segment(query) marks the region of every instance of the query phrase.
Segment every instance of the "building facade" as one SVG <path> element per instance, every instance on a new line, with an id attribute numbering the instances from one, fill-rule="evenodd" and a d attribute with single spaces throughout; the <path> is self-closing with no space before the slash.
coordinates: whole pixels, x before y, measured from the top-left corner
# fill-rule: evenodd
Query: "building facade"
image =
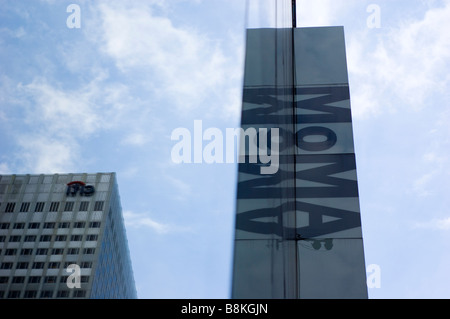
<path id="1" fill-rule="evenodd" d="M 343 27 L 317 27 L 313 28 L 263 28 L 247 30 L 245 66 L 241 126 L 243 130 L 253 128 L 279 131 L 278 142 L 270 137 L 264 139 L 278 143 L 277 147 L 268 147 L 271 152 L 277 151 L 279 169 L 272 174 L 261 174 L 264 162 L 252 160 L 245 154 L 246 160 L 239 164 L 232 287 L 232 298 L 367 298 L 366 276 L 350 104 L 350 98 Z"/>
<path id="2" fill-rule="evenodd" d="M 18 175 L 0 175 L 0 298 L 104 298 L 111 299 L 122 298 L 131 299 L 137 296 L 115 173 L 98 173 L 92 174 Z"/>

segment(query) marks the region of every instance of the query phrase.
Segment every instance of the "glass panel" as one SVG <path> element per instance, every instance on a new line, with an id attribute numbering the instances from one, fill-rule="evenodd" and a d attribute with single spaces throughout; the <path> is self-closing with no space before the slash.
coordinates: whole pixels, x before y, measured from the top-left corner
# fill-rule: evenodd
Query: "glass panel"
<path id="1" fill-rule="evenodd" d="M 37 188 L 37 184 L 29 184 L 31 185 L 27 185 L 25 189 L 25 192 L 28 193 L 32 193 L 36 192 Z"/>
<path id="2" fill-rule="evenodd" d="M 45 176 L 43 180 L 43 184 L 51 184 L 53 180 L 53 176 Z"/>
<path id="3" fill-rule="evenodd" d="M 5 175 L 7 176 L 2 176 L 0 180 L 0 184 L 9 184 L 11 182 L 12 178 L 12 176 Z"/>
<path id="4" fill-rule="evenodd" d="M 94 184 L 96 182 L 97 174 L 89 174 L 88 176 L 87 174 L 86 183 Z"/>
<path id="5" fill-rule="evenodd" d="M 285 279 L 289 272 L 295 272 L 295 263 L 292 263 L 293 259 L 286 255 L 286 252 L 291 251 L 296 252 L 292 248 L 293 242 L 274 240 L 240 240 L 235 243 L 234 259 L 235 261 L 234 267 L 240 271 L 234 271 L 233 282 L 233 298 L 240 299 L 260 299 L 287 298 L 295 294 L 296 286 L 296 281 L 285 282 Z"/>
<path id="6" fill-rule="evenodd" d="M 298 241 L 299 267 L 298 265 L 299 275 L 300 298 L 367 298 L 367 291 L 365 265 L 362 239 L 325 239 L 323 240 L 310 240 Z"/>
<path id="7" fill-rule="evenodd" d="M 110 181 L 110 179 L 111 175 L 109 174 L 102 174 L 100 181 L 100 183 L 109 183 Z"/>
<path id="8" fill-rule="evenodd" d="M 343 27 L 316 27 L 312 28 L 297 28 L 295 34 L 296 74 L 296 84 L 300 86 L 305 85 L 330 84 L 337 84 L 348 83 L 347 66 L 346 62 L 345 43 Z"/>
<path id="9" fill-rule="evenodd" d="M 39 176 L 30 176 L 28 183 L 31 184 L 37 184 L 39 180 Z"/>
<path id="10" fill-rule="evenodd" d="M 271 174 L 263 174 L 261 161 L 250 162 L 250 143 L 243 148 L 245 161 L 239 163 L 232 298 L 367 298 L 367 292 L 356 172 L 343 27 L 296 28 L 292 39 L 292 29 L 247 29 L 247 40 L 241 125 L 243 130 L 267 128 L 279 128 L 279 143 L 267 147 L 272 153 L 279 146 L 277 169 Z M 261 133 L 250 139 L 260 144 Z"/>

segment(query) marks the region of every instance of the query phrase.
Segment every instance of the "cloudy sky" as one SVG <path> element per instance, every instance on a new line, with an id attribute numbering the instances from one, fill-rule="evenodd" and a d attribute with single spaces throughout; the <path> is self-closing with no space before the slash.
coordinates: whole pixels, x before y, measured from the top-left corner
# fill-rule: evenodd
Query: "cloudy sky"
<path id="1" fill-rule="evenodd" d="M 171 0 L 123 1 L 0 0 L 0 174 L 84 172 L 117 172 L 118 182 L 139 298 L 229 298 L 237 164 L 175 164 L 170 153 L 176 142 L 171 139 L 172 131 L 181 127 L 193 132 L 194 120 L 202 120 L 203 129 L 211 127 L 222 129 L 239 127 L 246 27 L 281 26 L 281 18 L 275 19 L 273 0 Z M 344 25 L 345 32 L 366 264 L 377 264 L 381 270 L 381 287 L 368 289 L 370 298 L 450 298 L 450 221 L 449 170 L 445 168 L 450 162 L 450 18 L 450 0 L 298 0 L 298 25 L 303 26 Z M 71 3 L 80 7 L 80 26 L 74 18 Z"/>

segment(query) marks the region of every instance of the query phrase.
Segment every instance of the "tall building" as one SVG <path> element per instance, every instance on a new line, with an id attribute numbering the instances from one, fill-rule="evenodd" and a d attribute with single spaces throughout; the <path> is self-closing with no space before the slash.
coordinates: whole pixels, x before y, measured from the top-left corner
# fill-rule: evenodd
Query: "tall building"
<path id="1" fill-rule="evenodd" d="M 137 298 L 132 268 L 124 224 L 115 173 L 98 173 L 92 174 L 18 175 L 0 175 L 0 298 Z"/>
<path id="2" fill-rule="evenodd" d="M 366 276 L 350 104 L 350 99 L 343 27 L 315 27 L 311 28 L 263 28 L 247 29 L 245 66 L 241 126 L 243 130 L 265 128 L 267 132 L 277 128 L 279 132 L 278 140 L 266 137 L 264 141 L 271 140 L 268 150 L 278 157 L 278 170 L 273 170 L 271 174 L 262 174 L 262 168 L 268 164 L 246 154 L 240 154 L 247 159 L 239 164 L 232 287 L 232 298 L 367 298 Z"/>

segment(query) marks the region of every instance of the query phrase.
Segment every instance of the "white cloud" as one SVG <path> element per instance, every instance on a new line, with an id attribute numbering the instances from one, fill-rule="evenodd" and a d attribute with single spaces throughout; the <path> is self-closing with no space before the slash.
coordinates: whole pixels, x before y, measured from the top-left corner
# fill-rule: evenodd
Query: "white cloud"
<path id="1" fill-rule="evenodd" d="M 414 225 L 414 228 L 421 228 L 437 230 L 450 230 L 450 217 L 446 217 L 448 218 L 437 219 L 433 219 L 429 221 L 425 222 L 419 222 Z"/>
<path id="2" fill-rule="evenodd" d="M 66 173 L 75 170 L 76 164 L 80 159 L 79 148 L 78 144 L 74 143 L 72 139 L 66 140 L 59 139 L 46 136 L 27 135 L 18 136 L 18 145 L 22 148 L 21 152 L 16 156 L 20 158 L 22 165 L 19 171 L 22 173 L 51 174 L 58 173 Z"/>
<path id="3" fill-rule="evenodd" d="M 218 87 L 230 86 L 230 77 L 234 78 L 235 70 L 242 66 L 232 57 L 226 56 L 220 46 L 220 41 L 211 39 L 188 26 L 175 26 L 168 17 L 156 15 L 149 4 L 134 2 L 133 5 L 115 2 L 106 4 L 100 4 L 98 8 L 101 19 L 100 31 L 97 35 L 97 39 L 102 46 L 102 50 L 108 55 L 113 58 L 118 68 L 126 73 L 135 72 L 146 72 L 147 87 L 162 97 L 174 102 L 178 111 L 188 111 L 199 106 L 209 96 L 215 93 Z M 219 100 L 217 105 L 208 105 L 210 109 L 221 109 L 223 105 Z"/>
<path id="4" fill-rule="evenodd" d="M 142 146 L 149 142 L 149 138 L 148 134 L 143 134 L 138 132 L 134 132 L 126 136 L 125 137 L 122 141 L 123 144 L 138 146 Z"/>
<path id="5" fill-rule="evenodd" d="M 192 192 L 192 188 L 191 185 L 185 182 L 170 175 L 165 176 L 166 180 L 174 187 L 173 195 L 174 193 L 174 198 L 178 200 L 186 200 Z"/>
<path id="6" fill-rule="evenodd" d="M 132 116 L 135 106 L 125 85 L 105 82 L 108 77 L 106 73 L 98 73 L 97 77 L 77 88 L 65 89 L 50 83 L 50 79 L 38 77 L 28 84 L 19 83 L 16 88 L 9 88 L 7 93 L 9 98 L 17 108 L 22 110 L 21 122 L 17 124 L 17 131 L 15 135 L 16 144 L 20 149 L 16 155 L 17 160 L 24 165 L 20 170 L 27 172 L 45 173 L 66 172 L 76 170 L 82 164 L 87 164 L 86 160 L 80 160 L 81 144 L 89 138 L 100 132 L 130 126 L 130 122 L 138 122 Z M 16 108 L 10 108 L 3 117 L 18 118 L 12 114 Z"/>
<path id="7" fill-rule="evenodd" d="M 11 170 L 9 168 L 8 163 L 2 162 L 0 164 L 0 174 L 12 174 Z"/>
<path id="8" fill-rule="evenodd" d="M 442 94 L 450 83 L 450 78 L 447 71 L 450 66 L 450 38 L 445 30 L 450 29 L 450 2 L 446 2 L 444 7 L 429 9 L 421 20 L 400 21 L 396 27 L 381 29 L 382 35 L 377 38 L 367 29 L 349 37 L 347 48 L 348 63 L 350 76 L 353 80 L 352 93 L 353 111 L 356 116 L 367 116 L 401 110 L 406 112 L 419 110 L 433 106 L 426 103 L 428 98 Z M 373 40 L 377 42 L 373 47 Z"/>
<path id="9" fill-rule="evenodd" d="M 124 214 L 124 219 L 126 227 L 132 227 L 139 228 L 141 227 L 148 228 L 154 231 L 159 234 L 165 234 L 173 232 L 186 231 L 191 230 L 187 227 L 182 227 L 173 225 L 165 224 L 158 222 L 149 217 L 149 214 L 145 213 L 138 214 L 131 211 L 124 211 L 123 216 Z"/>

